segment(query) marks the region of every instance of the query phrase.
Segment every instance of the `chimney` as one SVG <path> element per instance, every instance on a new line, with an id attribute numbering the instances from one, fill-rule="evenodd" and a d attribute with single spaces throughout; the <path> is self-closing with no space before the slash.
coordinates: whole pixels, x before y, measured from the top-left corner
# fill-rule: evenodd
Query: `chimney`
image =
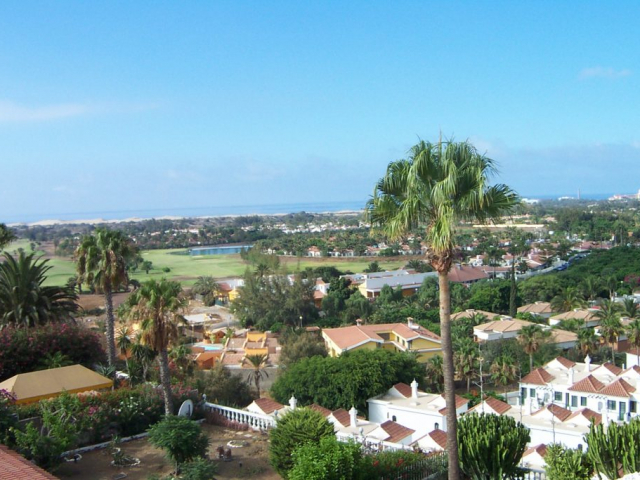
<path id="1" fill-rule="evenodd" d="M 356 318 L 356 324 L 357 326 L 361 326 L 362 324 L 362 319 L 358 318 L 357 320 Z"/>
<path id="2" fill-rule="evenodd" d="M 587 354 L 584 360 L 585 365 L 587 373 L 588 372 L 590 372 L 591 359 L 589 355 Z"/>
<path id="3" fill-rule="evenodd" d="M 357 427 L 357 411 L 354 406 L 349 410 L 350 422 L 350 427 L 355 428 Z"/>
<path id="4" fill-rule="evenodd" d="M 289 400 L 289 404 L 292 410 L 296 409 L 297 405 L 297 399 L 292 394 L 292 396 Z"/>
<path id="5" fill-rule="evenodd" d="M 416 380 L 414 379 L 412 383 L 410 384 L 411 388 L 411 396 L 413 399 L 417 399 L 418 397 L 418 384 Z"/>
<path id="6" fill-rule="evenodd" d="M 569 378 L 569 382 L 572 386 L 574 383 L 574 369 L 575 368 L 571 367 L 568 372 Z"/>

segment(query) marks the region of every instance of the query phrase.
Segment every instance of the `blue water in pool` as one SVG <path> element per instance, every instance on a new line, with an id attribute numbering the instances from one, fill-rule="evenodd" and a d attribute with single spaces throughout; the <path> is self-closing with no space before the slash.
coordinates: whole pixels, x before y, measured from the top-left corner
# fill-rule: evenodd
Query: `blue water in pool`
<path id="1" fill-rule="evenodd" d="M 207 247 L 201 247 L 191 248 L 188 250 L 189 254 L 193 256 L 198 255 L 213 255 L 232 254 L 236 254 L 240 253 L 244 249 L 248 249 L 252 247 L 252 245 L 241 245 L 239 246 L 229 246 Z"/>

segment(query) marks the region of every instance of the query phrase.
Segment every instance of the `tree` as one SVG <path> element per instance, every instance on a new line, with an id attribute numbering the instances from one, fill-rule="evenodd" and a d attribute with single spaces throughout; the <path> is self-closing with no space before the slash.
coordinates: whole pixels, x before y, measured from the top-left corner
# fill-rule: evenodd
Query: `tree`
<path id="1" fill-rule="evenodd" d="M 77 273 L 80 283 L 87 283 L 103 293 L 105 298 L 107 351 L 109 364 L 114 366 L 116 359 L 115 328 L 112 294 L 122 288 L 126 288 L 128 284 L 128 276 L 126 266 L 129 260 L 136 256 L 136 249 L 122 232 L 98 227 L 92 235 L 83 236 L 75 253 Z"/>
<path id="2" fill-rule="evenodd" d="M 153 279 L 143 283 L 141 287 L 130 295 L 126 302 L 126 315 L 131 320 L 141 322 L 141 341 L 159 354 L 158 358 L 166 415 L 173 415 L 173 407 L 168 352 L 169 347 L 177 340 L 179 323 L 184 322 L 184 318 L 181 314 L 187 303 L 182 293 L 182 287 L 178 282 L 170 281 L 163 279 L 159 281 Z"/>
<path id="3" fill-rule="evenodd" d="M 586 453 L 581 450 L 576 450 L 570 449 L 560 444 L 552 444 L 547 447 L 545 458 L 546 463 L 545 472 L 549 480 L 591 480 L 593 473 L 593 467 Z"/>
<path id="4" fill-rule="evenodd" d="M 589 275 L 583 279 L 581 285 L 581 289 L 583 294 L 589 301 L 593 301 L 597 298 L 601 291 L 603 287 L 602 283 L 599 277 L 597 277 L 594 275 Z"/>
<path id="5" fill-rule="evenodd" d="M 601 337 L 608 346 L 611 347 L 612 363 L 615 363 L 615 355 L 614 346 L 617 342 L 620 335 L 624 333 L 625 330 L 621 322 L 616 304 L 610 300 L 605 300 L 601 305 L 599 311 L 594 315 L 601 320 L 600 321 L 599 332 Z"/>
<path id="6" fill-rule="evenodd" d="M 252 369 L 249 373 L 247 378 L 247 382 L 253 382 L 255 385 L 258 398 L 260 397 L 260 382 L 264 377 L 268 377 L 268 373 L 264 369 L 267 364 L 268 355 L 264 354 L 256 354 L 254 355 L 247 355 L 246 359 Z"/>
<path id="7" fill-rule="evenodd" d="M 194 284 L 191 290 L 191 294 L 201 295 L 203 303 L 208 306 L 215 305 L 216 300 L 220 292 L 220 286 L 212 276 L 200 276 Z"/>
<path id="8" fill-rule="evenodd" d="M 12 242 L 17 238 L 13 230 L 9 229 L 4 223 L 0 223 L 0 251 L 1 251 Z"/>
<path id="9" fill-rule="evenodd" d="M 638 305 L 633 298 L 625 298 L 621 305 L 620 312 L 621 316 L 626 317 L 630 319 L 635 319 L 640 317 L 640 309 Z"/>
<path id="10" fill-rule="evenodd" d="M 116 344 L 120 355 L 124 356 L 126 364 L 127 372 L 130 376 L 129 365 L 129 352 L 133 343 L 132 337 L 131 330 L 128 326 L 122 325 L 116 333 Z"/>
<path id="11" fill-rule="evenodd" d="M 494 360 L 490 367 L 491 379 L 497 384 L 502 384 L 505 389 L 505 395 L 507 390 L 507 386 L 517 378 L 518 368 L 513 358 L 507 355 L 503 355 Z"/>
<path id="12" fill-rule="evenodd" d="M 458 479 L 460 475 L 457 449 L 453 354 L 450 323 L 450 294 L 448 276 L 454 258 L 455 246 L 455 227 L 460 220 L 469 220 L 480 223 L 499 218 L 512 210 L 518 202 L 517 195 L 505 185 L 488 186 L 488 177 L 495 172 L 494 162 L 481 154 L 468 142 L 457 143 L 452 141 L 432 143 L 421 141 L 409 151 L 409 159 L 396 161 L 389 164 L 385 176 L 379 180 L 375 188 L 373 198 L 368 201 L 366 209 L 367 216 L 373 226 L 381 227 L 390 238 L 399 238 L 415 228 L 426 225 L 425 241 L 428 246 L 427 259 L 438 274 L 439 282 L 441 333 L 444 360 L 443 364 L 447 410 L 447 448 L 449 460 L 449 480 Z"/>
<path id="13" fill-rule="evenodd" d="M 179 370 L 183 378 L 185 378 L 192 374 L 195 367 L 195 362 L 192 357 L 192 353 L 191 349 L 188 345 L 183 344 L 172 347 L 169 353 L 169 357 L 173 363 Z"/>
<path id="14" fill-rule="evenodd" d="M 149 272 L 153 267 L 153 266 L 152 262 L 148 260 L 143 260 L 140 266 L 141 269 L 145 271 L 146 274 L 149 274 Z"/>
<path id="15" fill-rule="evenodd" d="M 630 343 L 636 347 L 637 360 L 637 364 L 640 365 L 640 318 L 635 318 L 627 325 L 627 335 Z"/>
<path id="16" fill-rule="evenodd" d="M 17 258 L 8 253 L 4 254 L 5 260 L 0 266 L 0 327 L 11 326 L 28 328 L 49 323 L 70 320 L 78 309 L 77 296 L 74 291 L 67 287 L 45 286 L 46 274 L 52 267 L 48 264 L 48 260 L 42 260 L 33 253 L 26 255 L 23 251 L 19 251 Z"/>
<path id="17" fill-rule="evenodd" d="M 333 436 L 322 437 L 318 444 L 312 443 L 305 443 L 293 451 L 293 466 L 288 475 L 289 480 L 356 480 L 362 478 L 360 470 L 360 463 L 362 456 L 362 446 L 352 441 L 348 442 L 340 442 Z"/>
<path id="18" fill-rule="evenodd" d="M 434 390 L 439 393 L 443 390 L 444 383 L 443 364 L 443 357 L 438 355 L 433 357 L 429 358 L 425 364 L 425 377 L 429 383 L 430 391 Z"/>
<path id="19" fill-rule="evenodd" d="M 640 441 L 640 419 L 634 418 L 630 422 L 619 424 L 612 421 L 605 430 L 603 424 L 592 424 L 589 432 L 585 437 L 588 446 L 587 457 L 592 463 L 597 473 L 611 479 L 620 477 L 620 471 L 624 475 L 640 471 L 640 450 L 636 447 Z"/>
<path id="20" fill-rule="evenodd" d="M 520 478 L 516 475 L 520 472 L 519 463 L 530 439 L 529 429 L 511 417 L 491 414 L 474 414 L 462 416 L 459 423 L 458 436 L 461 470 L 472 480 L 502 480 L 506 478 Z"/>
<path id="21" fill-rule="evenodd" d="M 290 331 L 280 338 L 281 348 L 279 363 L 279 367 L 285 369 L 297 362 L 305 358 L 316 356 L 326 357 L 328 353 L 324 342 L 320 336 L 316 334 L 304 331 L 300 332 Z"/>
<path id="22" fill-rule="evenodd" d="M 222 365 L 218 364 L 213 369 L 206 371 L 198 370 L 195 374 L 195 383 L 199 392 L 205 393 L 209 402 L 239 408 L 243 408 L 249 405 L 253 400 L 253 395 L 247 383 L 238 375 L 234 374 Z"/>
<path id="23" fill-rule="evenodd" d="M 159 422 L 154 425 L 148 430 L 150 443 L 156 447 L 164 450 L 167 456 L 176 466 L 176 473 L 179 473 L 181 464 L 199 457 L 205 457 L 206 455 L 209 442 L 208 438 L 201 428 L 199 424 L 185 417 L 169 415 Z"/>
<path id="24" fill-rule="evenodd" d="M 584 307 L 585 303 L 578 289 L 574 287 L 566 287 L 556 296 L 551 301 L 551 307 L 553 311 L 561 312 L 565 312 Z"/>
<path id="25" fill-rule="evenodd" d="M 533 356 L 539 349 L 542 344 L 549 335 L 551 333 L 545 331 L 538 325 L 527 325 L 522 328 L 518 337 L 518 342 L 529 356 L 530 362 L 530 371 L 533 370 Z"/>
<path id="26" fill-rule="evenodd" d="M 309 443 L 318 445 L 323 438 L 335 436 L 333 427 L 320 412 L 307 408 L 296 408 L 283 415 L 278 421 L 275 428 L 270 431 L 269 438 L 270 442 L 269 453 L 269 461 L 274 468 L 283 478 L 288 479 L 288 475 L 294 464 L 292 454 L 296 448 Z"/>
<path id="27" fill-rule="evenodd" d="M 458 342 L 454 351 L 454 364 L 459 377 L 466 381 L 467 394 L 470 390 L 470 382 L 476 374 L 476 368 L 480 355 L 477 344 L 470 338 L 463 338 Z"/>
<path id="28" fill-rule="evenodd" d="M 373 273 L 380 272 L 383 270 L 380 266 L 378 261 L 374 261 L 370 263 L 369 263 L 368 267 L 363 270 L 364 273 Z"/>
<path id="29" fill-rule="evenodd" d="M 582 354 L 587 355 L 591 355 L 597 351 L 599 340 L 592 328 L 581 328 L 577 331 L 578 341 L 578 345 Z"/>

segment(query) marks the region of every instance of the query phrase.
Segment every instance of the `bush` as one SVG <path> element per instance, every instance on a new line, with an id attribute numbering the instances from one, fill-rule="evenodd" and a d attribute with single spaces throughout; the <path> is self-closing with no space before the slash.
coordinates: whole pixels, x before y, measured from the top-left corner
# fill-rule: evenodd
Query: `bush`
<path id="1" fill-rule="evenodd" d="M 152 445 L 165 450 L 167 457 L 176 464 L 176 472 L 179 472 L 181 464 L 199 457 L 205 457 L 209 441 L 207 437 L 202 431 L 200 425 L 193 421 L 185 417 L 177 416 L 167 416 L 149 429 L 149 440 Z"/>
<path id="2" fill-rule="evenodd" d="M 15 398 L 11 393 L 3 389 L 0 389 L 0 443 L 12 447 L 14 438 L 11 428 L 17 426 L 17 421 L 14 410 L 13 405 Z"/>
<path id="3" fill-rule="evenodd" d="M 25 373 L 41 369 L 42 359 L 48 355 L 54 355 L 59 352 L 75 364 L 81 364 L 89 368 L 97 363 L 103 362 L 106 358 L 99 336 L 87 329 L 76 325 L 62 323 L 27 329 L 6 328 L 0 331 L 0 381 L 21 373 Z"/>
<path id="4" fill-rule="evenodd" d="M 579 450 L 572 450 L 558 444 L 552 444 L 547 449 L 545 460 L 546 465 L 545 472 L 549 480 L 588 480 L 592 477 L 593 467 L 587 456 L 587 454 Z"/>
<path id="5" fill-rule="evenodd" d="M 364 457 L 360 467 L 362 479 L 379 478 L 405 478 L 401 476 L 409 466 L 421 462 L 425 464 L 425 475 L 437 472 L 446 472 L 446 463 L 442 463 L 443 457 L 439 456 L 429 458 L 420 453 L 408 451 L 384 451 L 373 455 Z"/>
<path id="6" fill-rule="evenodd" d="M 510 417 L 490 414 L 471 414 L 462 417 L 458 424 L 458 436 L 460 465 L 462 472 L 473 480 L 500 480 L 513 477 L 521 470 L 518 466 L 530 437 L 529 430 L 523 425 Z"/>
<path id="7" fill-rule="evenodd" d="M 307 443 L 318 444 L 323 437 L 334 437 L 334 430 L 332 425 L 317 411 L 307 408 L 298 408 L 287 413 L 279 419 L 275 428 L 270 431 L 270 441 L 269 460 L 274 469 L 286 480 L 289 472 L 293 466 L 292 454 L 296 448 L 300 447 Z"/>
<path id="8" fill-rule="evenodd" d="M 185 463 L 181 467 L 181 472 L 179 478 L 181 480 L 213 480 L 217 470 L 217 464 L 209 459 L 202 458 L 198 458 Z"/>
<path id="9" fill-rule="evenodd" d="M 218 365 L 209 371 L 197 371 L 195 375 L 195 380 L 191 383 L 200 393 L 204 393 L 207 397 L 207 401 L 218 404 L 232 407 L 243 408 L 247 406 L 253 401 L 254 397 L 248 384 L 238 375 L 233 374 L 222 365 Z"/>
<path id="10" fill-rule="evenodd" d="M 293 453 L 293 466 L 288 475 L 289 480 L 353 480 L 361 478 L 359 466 L 362 457 L 360 445 L 352 442 L 348 443 L 338 442 L 335 436 L 328 436 L 321 439 L 319 444 L 307 443 L 296 449 Z"/>

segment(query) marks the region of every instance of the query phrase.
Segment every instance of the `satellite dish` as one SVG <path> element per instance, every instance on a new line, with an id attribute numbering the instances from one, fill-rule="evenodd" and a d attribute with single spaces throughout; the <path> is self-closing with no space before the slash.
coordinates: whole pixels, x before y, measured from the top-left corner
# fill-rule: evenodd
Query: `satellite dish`
<path id="1" fill-rule="evenodd" d="M 178 416 L 184 416 L 190 418 L 192 415 L 194 408 L 193 400 L 187 399 L 181 405 L 178 412 Z"/>

